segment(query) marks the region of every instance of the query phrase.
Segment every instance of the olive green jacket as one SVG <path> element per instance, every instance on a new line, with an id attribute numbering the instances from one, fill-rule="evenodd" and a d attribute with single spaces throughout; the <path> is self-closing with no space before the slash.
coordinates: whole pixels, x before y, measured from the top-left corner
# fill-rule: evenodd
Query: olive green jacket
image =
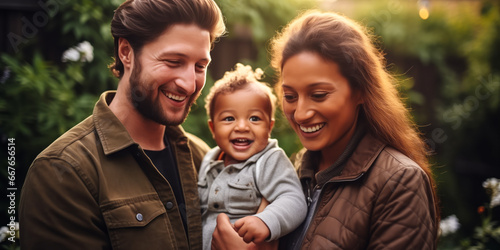
<path id="1" fill-rule="evenodd" d="M 33 162 L 28 172 L 22 189 L 19 207 L 21 244 L 22 249 L 160 249 L 201 249 L 201 217 L 197 185 L 197 172 L 204 155 L 210 148 L 199 139 L 183 131 L 181 127 L 167 127 L 166 133 L 176 158 L 185 199 L 188 225 L 188 237 L 184 231 L 182 221 L 173 192 L 169 184 L 152 163 L 139 145 L 134 142 L 124 127 L 108 106 L 114 96 L 114 92 L 105 92 L 97 103 L 91 116 L 64 134 L 40 154 Z"/>

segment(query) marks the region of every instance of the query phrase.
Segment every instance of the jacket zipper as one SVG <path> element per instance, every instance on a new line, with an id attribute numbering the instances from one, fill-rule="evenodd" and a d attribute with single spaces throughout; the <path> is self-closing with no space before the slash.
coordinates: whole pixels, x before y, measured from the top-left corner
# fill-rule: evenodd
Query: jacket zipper
<path id="1" fill-rule="evenodd" d="M 300 249 L 300 248 L 311 223 L 312 219 L 318 208 L 317 205 L 323 189 L 327 184 L 332 183 L 337 183 L 352 182 L 357 180 L 361 178 L 364 174 L 364 172 L 354 178 L 343 180 L 330 180 L 326 182 L 320 187 L 317 185 L 313 188 L 312 192 L 313 194 L 311 198 L 310 179 L 306 179 L 307 195 L 306 199 L 308 207 L 308 212 L 304 222 L 305 223 L 299 236 L 297 241 L 292 245 L 292 249 Z"/>
<path id="2" fill-rule="evenodd" d="M 355 177 L 356 178 L 341 180 L 330 180 L 324 183 L 321 187 L 320 189 L 319 185 L 317 185 L 312 189 L 313 193 L 318 190 L 321 192 L 326 185 L 332 183 L 340 183 L 357 181 L 359 179 L 366 173 L 364 172 L 362 172 L 362 173 Z M 308 207 L 312 202 L 313 200 L 311 196 L 310 181 L 308 178 L 306 181 L 307 192 L 306 197 L 306 199 Z"/>

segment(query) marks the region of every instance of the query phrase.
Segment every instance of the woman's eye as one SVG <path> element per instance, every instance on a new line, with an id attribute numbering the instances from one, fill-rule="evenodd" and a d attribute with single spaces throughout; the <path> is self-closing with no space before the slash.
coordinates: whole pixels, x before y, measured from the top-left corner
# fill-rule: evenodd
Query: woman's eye
<path id="1" fill-rule="evenodd" d="M 320 92 L 318 93 L 314 93 L 310 96 L 314 99 L 323 99 L 329 94 L 326 92 Z"/>
<path id="2" fill-rule="evenodd" d="M 250 116 L 250 121 L 254 122 L 262 120 L 263 119 L 259 119 L 261 118 L 257 116 L 252 116 L 251 118 Z"/>

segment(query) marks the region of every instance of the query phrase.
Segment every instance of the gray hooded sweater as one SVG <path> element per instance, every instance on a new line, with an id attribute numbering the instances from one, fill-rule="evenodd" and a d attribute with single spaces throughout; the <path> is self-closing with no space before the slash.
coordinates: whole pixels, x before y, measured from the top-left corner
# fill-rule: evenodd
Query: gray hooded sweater
<path id="1" fill-rule="evenodd" d="M 270 139 L 265 149 L 251 157 L 246 161 L 224 167 L 224 162 L 217 159 L 221 152 L 219 147 L 214 148 L 206 154 L 200 168 L 198 186 L 201 203 L 203 234 L 203 249 L 210 249 L 212 236 L 216 223 L 218 213 L 225 213 L 229 216 L 231 223 L 246 216 L 254 215 L 261 219 L 270 229 L 270 236 L 268 240 L 274 240 L 289 233 L 301 224 L 307 213 L 307 206 L 299 180 L 293 166 L 283 150 L 279 147 L 276 139 Z M 270 203 L 263 212 L 256 214 L 262 198 L 266 198 Z"/>

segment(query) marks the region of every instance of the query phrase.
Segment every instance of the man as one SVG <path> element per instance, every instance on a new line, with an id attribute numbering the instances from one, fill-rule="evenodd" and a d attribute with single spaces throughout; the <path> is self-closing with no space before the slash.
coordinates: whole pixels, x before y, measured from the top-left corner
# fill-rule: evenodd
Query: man
<path id="1" fill-rule="evenodd" d="M 201 249 L 201 218 L 197 188 L 197 175 L 196 171 L 208 147 L 203 141 L 185 132 L 179 125 L 185 120 L 191 106 L 198 96 L 205 83 L 206 69 L 211 59 L 209 53 L 214 40 L 224 32 L 225 28 L 220 10 L 212 0 L 154 0 L 148 1 L 128 0 L 116 10 L 111 25 L 111 30 L 115 40 L 115 63 L 110 67 L 119 80 L 118 90 L 105 92 L 97 103 L 91 116 L 64 134 L 40 154 L 34 161 L 28 172 L 21 194 L 20 209 L 21 248 L 27 249 Z"/>

